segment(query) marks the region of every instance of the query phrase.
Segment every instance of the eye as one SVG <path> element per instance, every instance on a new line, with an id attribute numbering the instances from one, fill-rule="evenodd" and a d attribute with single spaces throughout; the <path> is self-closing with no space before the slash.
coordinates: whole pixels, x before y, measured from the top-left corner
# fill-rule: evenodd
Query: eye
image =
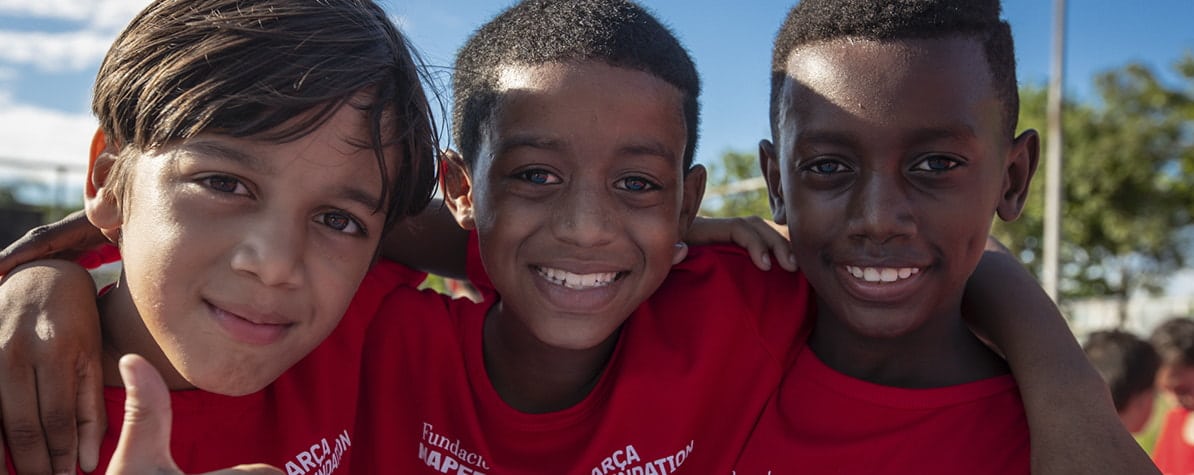
<path id="1" fill-rule="evenodd" d="M 644 178 L 636 176 L 629 177 L 623 178 L 615 182 L 615 186 L 621 189 L 634 192 L 640 192 L 656 190 L 661 188 L 660 186 Z"/>
<path id="2" fill-rule="evenodd" d="M 342 212 L 337 212 L 333 211 L 319 214 L 314 219 L 314 221 L 337 231 L 354 235 L 365 235 L 365 228 L 354 218 L 350 215 Z"/>
<path id="3" fill-rule="evenodd" d="M 944 172 L 955 168 L 962 165 L 960 160 L 943 155 L 931 155 L 918 162 L 913 166 L 912 170 L 917 171 L 935 173 Z"/>
<path id="4" fill-rule="evenodd" d="M 242 195 L 249 195 L 248 189 L 239 179 L 225 175 L 211 175 L 201 179 L 201 182 L 208 188 L 222 193 L 226 193 Z"/>
<path id="5" fill-rule="evenodd" d="M 531 169 L 519 172 L 516 176 L 521 179 L 530 183 L 539 185 L 543 185 L 560 183 L 562 181 L 552 173 L 542 169 Z"/>
<path id="6" fill-rule="evenodd" d="M 830 175 L 848 172 L 852 170 L 846 165 L 840 161 L 831 159 L 821 159 L 813 162 L 803 167 L 802 170 L 814 173 L 820 175 Z"/>

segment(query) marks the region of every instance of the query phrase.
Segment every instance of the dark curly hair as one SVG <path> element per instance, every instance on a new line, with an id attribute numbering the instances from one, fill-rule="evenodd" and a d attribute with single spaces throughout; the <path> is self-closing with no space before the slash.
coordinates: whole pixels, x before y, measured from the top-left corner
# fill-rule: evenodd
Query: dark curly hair
<path id="1" fill-rule="evenodd" d="M 481 127 L 497 107 L 499 96 L 497 74 L 500 68 L 509 65 L 538 65 L 551 62 L 601 61 L 612 66 L 646 72 L 676 87 L 684 95 L 683 106 L 687 130 L 687 144 L 684 161 L 686 171 L 692 165 L 698 133 L 700 81 L 694 65 L 688 53 L 671 31 L 642 6 L 626 0 L 525 0 L 511 7 L 477 30 L 457 54 L 453 82 L 454 105 L 453 112 L 454 135 L 463 158 L 471 167 L 476 157 Z"/>
<path id="2" fill-rule="evenodd" d="M 776 37 L 773 50 L 770 107 L 773 139 L 778 139 L 777 125 L 779 103 L 786 77 L 786 64 L 794 50 L 806 44 L 841 38 L 857 38 L 879 41 L 938 38 L 956 35 L 973 36 L 982 43 L 996 94 L 1003 104 L 1004 126 L 1010 138 L 1015 133 L 1019 111 L 1019 101 L 1013 40 L 1009 24 L 1000 19 L 1001 7 L 999 0 L 801 0 L 788 14 Z"/>

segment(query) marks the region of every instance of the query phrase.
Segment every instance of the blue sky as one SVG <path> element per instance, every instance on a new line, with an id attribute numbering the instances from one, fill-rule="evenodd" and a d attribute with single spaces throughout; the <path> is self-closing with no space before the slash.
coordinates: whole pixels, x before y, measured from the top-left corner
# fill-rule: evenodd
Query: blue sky
<path id="1" fill-rule="evenodd" d="M 81 167 L 94 123 L 88 108 L 90 89 L 98 63 L 111 40 L 147 0 L 0 0 L 0 150 L 0 182 L 19 180 L 48 180 L 52 185 L 30 187 L 22 193 L 32 199 L 48 199 L 56 183 L 66 183 L 72 202 L 82 181 Z M 727 150 L 753 151 L 758 140 L 767 134 L 766 101 L 771 39 L 792 0 L 755 0 L 740 2 L 705 0 L 647 0 L 643 2 L 670 26 L 693 53 L 704 82 L 702 137 L 697 160 L 708 163 Z M 1069 42 L 1066 87 L 1071 94 L 1089 96 L 1092 74 L 1137 60 L 1163 72 L 1185 52 L 1194 51 L 1194 0 L 1151 0 L 1145 3 L 1116 0 L 1069 0 Z M 502 0 L 381 0 L 432 66 L 445 75 L 455 51 L 474 28 L 509 4 Z M 1016 38 L 1021 83 L 1046 83 L 1050 49 L 1051 3 L 1045 0 L 1005 0 L 1005 14 Z M 71 166 L 63 176 L 12 165 L 12 161 Z"/>

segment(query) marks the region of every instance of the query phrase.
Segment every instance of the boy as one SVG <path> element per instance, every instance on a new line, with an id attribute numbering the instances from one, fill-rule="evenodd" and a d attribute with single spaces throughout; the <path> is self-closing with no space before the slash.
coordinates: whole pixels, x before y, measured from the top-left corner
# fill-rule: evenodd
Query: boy
<path id="1" fill-rule="evenodd" d="M 697 115 L 695 72 L 676 39 L 640 6 L 618 0 L 524 1 L 516 4 L 480 28 L 457 55 L 454 121 L 461 156 L 446 159 L 445 194 L 460 224 L 477 230 L 477 246 L 470 260 L 472 279 L 482 288 L 497 289 L 497 303 L 478 307 L 458 302 L 419 311 L 408 318 L 376 319 L 366 346 L 361 409 L 358 469 L 413 473 L 727 473 L 767 399 L 776 389 L 776 371 L 786 371 L 802 347 L 803 330 L 797 326 L 810 309 L 804 277 L 780 272 L 760 274 L 739 254 L 721 249 L 696 249 L 658 286 L 655 268 L 665 269 L 675 226 L 685 227 L 699 194 L 691 182 L 704 174 L 691 163 Z M 1043 447 L 1074 446 L 1070 407 L 1035 415 Z M 1129 436 L 1105 456 L 1140 450 Z M 1038 380 L 1030 392 L 1038 399 L 1047 392 Z M 640 305 L 644 285 L 659 288 Z M 411 397 L 410 381 L 418 381 L 418 395 Z M 1044 366 L 1019 366 L 1029 375 Z M 1034 340 L 1021 331 L 1013 339 Z M 1051 332 L 1046 324 L 1032 331 Z"/>
<path id="2" fill-rule="evenodd" d="M 1160 358 L 1160 367 L 1157 373 L 1157 386 L 1175 405 L 1165 416 L 1153 453 L 1153 459 L 1163 473 L 1184 475 L 1194 473 L 1194 417 L 1189 416 L 1194 408 L 1194 320 L 1180 317 L 1166 320 L 1154 330 L 1150 339 Z"/>
<path id="3" fill-rule="evenodd" d="M 764 412 L 737 464 L 736 474 L 797 473 L 1029 473 L 1029 436 L 1020 396 L 1005 364 L 969 331 L 962 319 L 962 291 L 983 253 L 993 213 L 1008 221 L 1019 216 L 1038 157 L 1038 139 L 1035 130 L 1013 137 L 1018 109 L 1012 40 L 998 2 L 823 0 L 804 0 L 791 10 L 776 38 L 772 67 L 771 140 L 760 142 L 760 157 L 776 222 L 788 224 L 794 252 L 817 295 L 817 309 L 809 342 Z M 1037 457 L 1048 460 L 1061 454 L 1041 453 Z M 1120 460 L 1099 469 L 1123 467 Z"/>
<path id="4" fill-rule="evenodd" d="M 413 306 L 409 302 L 429 302 L 401 289 L 392 299 L 403 302 L 405 313 L 376 320 L 370 329 L 354 466 L 363 471 L 481 473 L 605 473 L 685 470 L 692 473 L 725 473 L 794 351 L 800 349 L 800 319 L 808 300 L 800 277 L 782 273 L 760 279 L 740 251 L 700 250 L 678 266 L 660 288 L 663 270 L 680 257 L 673 245 L 689 220 L 700 193 L 691 190 L 704 171 L 690 164 L 697 117 L 695 72 L 673 37 L 638 6 L 618 1 L 522 2 L 481 29 L 459 57 L 457 85 L 457 133 L 465 158 L 451 160 L 445 190 L 461 224 L 478 229 L 480 257 L 494 282 L 472 269 L 482 287 L 502 291 L 482 306 L 460 301 Z M 655 287 L 660 289 L 642 305 L 637 304 Z"/>
<path id="5" fill-rule="evenodd" d="M 1150 343 L 1129 332 L 1117 329 L 1094 332 L 1090 334 L 1083 348 L 1092 364 L 1104 378 L 1111 392 L 1115 407 L 1128 432 L 1139 433 L 1151 418 L 1156 392 L 1155 388 L 1157 371 L 1160 363 L 1158 353 Z"/>
<path id="6" fill-rule="evenodd" d="M 677 244 L 698 208 L 706 174 L 694 161 L 699 85 L 695 68 L 675 37 L 643 8 L 622 0 L 528 1 L 517 3 L 480 28 L 460 51 L 454 69 L 455 131 L 461 154 L 446 158 L 445 198 L 462 227 L 477 230 L 469 276 L 488 296 L 482 306 L 457 300 L 375 321 L 366 348 L 355 470 L 406 473 L 630 473 L 661 470 L 712 474 L 726 469 L 786 366 L 787 354 L 799 345 L 808 293 L 800 275 L 777 270 L 760 274 L 740 250 L 722 247 L 692 249 L 686 260 Z"/>
<path id="7" fill-rule="evenodd" d="M 355 365 L 364 329 L 385 292 L 405 281 L 400 271 L 381 265 L 367 276 L 383 233 L 402 217 L 420 212 L 434 190 L 434 131 L 412 57 L 401 34 L 379 6 L 367 1 L 161 0 L 148 5 L 118 37 L 101 65 L 92 102 L 104 136 L 92 159 L 85 202 L 87 218 L 121 249 L 125 267 L 117 284 L 103 291 L 98 300 L 103 337 L 105 398 L 110 412 L 119 416 L 124 395 L 115 357 L 128 353 L 144 355 L 165 378 L 176 414 L 173 442 L 180 467 L 201 472 L 243 460 L 259 460 L 307 472 L 331 473 L 347 462 L 353 418 L 357 372 L 335 369 Z M 82 469 L 104 468 L 121 429 L 115 423 L 102 440 L 101 460 L 84 460 Z M 73 454 L 52 461 L 56 473 L 75 471 Z M 19 472 L 48 471 L 50 467 L 29 466 L 16 459 Z M 8 432 L 15 451 L 23 439 Z M 354 317 L 337 326 L 347 309 Z M 359 284 L 362 292 L 349 308 Z"/>

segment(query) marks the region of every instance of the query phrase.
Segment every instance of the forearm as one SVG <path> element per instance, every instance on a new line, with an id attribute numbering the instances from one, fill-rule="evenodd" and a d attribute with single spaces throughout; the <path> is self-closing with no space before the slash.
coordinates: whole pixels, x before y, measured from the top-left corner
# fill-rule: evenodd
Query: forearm
<path id="1" fill-rule="evenodd" d="M 1115 411 L 1108 391 L 1100 376 L 1089 363 L 1057 308 L 1035 280 L 1016 260 L 1006 253 L 987 252 L 967 286 L 964 311 L 978 332 L 991 340 L 1005 355 L 1019 385 L 1030 428 L 1033 458 L 1033 474 L 1066 474 L 1113 473 L 1117 474 L 1158 473 L 1144 452 L 1123 426 Z"/>
<path id="2" fill-rule="evenodd" d="M 466 264 L 469 233 L 460 227 L 446 205 L 441 200 L 435 199 L 421 215 L 402 221 L 383 238 L 380 252 L 382 256 L 415 269 L 451 278 L 466 279 Z"/>

